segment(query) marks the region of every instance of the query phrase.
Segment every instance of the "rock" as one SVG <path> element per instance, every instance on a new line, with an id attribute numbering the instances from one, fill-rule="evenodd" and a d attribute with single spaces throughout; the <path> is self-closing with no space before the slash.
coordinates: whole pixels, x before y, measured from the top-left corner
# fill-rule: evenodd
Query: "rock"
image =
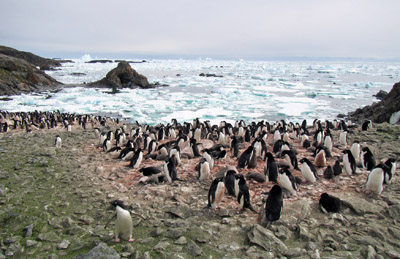
<path id="1" fill-rule="evenodd" d="M 24 93 L 28 93 L 33 91 L 37 91 L 54 88 L 62 84 L 43 72 L 39 70 L 33 65 L 24 60 L 0 54 L 0 95 L 14 95 Z"/>
<path id="2" fill-rule="evenodd" d="M 26 240 L 26 242 L 25 246 L 28 247 L 33 247 L 38 245 L 39 244 L 38 241 L 32 240 Z"/>
<path id="3" fill-rule="evenodd" d="M 59 241 L 59 235 L 55 234 L 57 233 L 51 232 L 47 232 L 45 233 L 41 233 L 38 235 L 38 239 L 41 241 L 44 241 L 55 242 Z"/>
<path id="4" fill-rule="evenodd" d="M 156 246 L 153 249 L 157 251 L 157 252 L 164 251 L 170 244 L 169 242 L 165 241 L 162 241 L 158 242 Z"/>
<path id="5" fill-rule="evenodd" d="M 86 254 L 80 255 L 74 258 L 77 259 L 85 259 L 100 258 L 115 259 L 119 259 L 120 257 L 118 253 L 112 248 L 108 247 L 105 243 L 100 243 L 94 248 Z"/>
<path id="6" fill-rule="evenodd" d="M 162 235 L 165 231 L 160 228 L 157 228 L 153 230 L 150 234 L 152 237 L 157 237 Z"/>
<path id="7" fill-rule="evenodd" d="M 380 100 L 382 100 L 386 97 L 388 93 L 386 91 L 380 90 L 377 94 L 373 95 L 375 97 Z"/>
<path id="8" fill-rule="evenodd" d="M 400 217 L 400 205 L 393 205 L 395 206 L 390 206 L 387 210 L 388 215 L 392 218 L 395 219 L 399 219 Z"/>
<path id="9" fill-rule="evenodd" d="M 172 228 L 168 230 L 166 234 L 167 237 L 170 238 L 175 239 L 181 236 L 182 234 L 182 230 L 173 228 Z"/>
<path id="10" fill-rule="evenodd" d="M 62 243 L 59 243 L 57 247 L 59 250 L 66 249 L 69 247 L 70 243 L 70 242 L 69 240 L 65 240 L 65 239 L 60 242 Z"/>
<path id="11" fill-rule="evenodd" d="M 150 259 L 153 257 L 150 256 L 150 252 L 148 251 L 146 251 L 141 258 L 142 259 Z"/>
<path id="12" fill-rule="evenodd" d="M 41 70 L 50 70 L 56 67 L 62 66 L 61 65 L 61 63 L 56 60 L 52 59 L 44 58 L 36 55 L 29 52 L 20 51 L 9 47 L 4 46 L 0 46 L 0 54 L 1 54 L 12 57 L 25 60 L 27 62 L 35 66 L 40 67 Z"/>
<path id="13" fill-rule="evenodd" d="M 35 225 L 31 224 L 27 226 L 23 229 L 26 231 L 25 236 L 26 237 L 31 237 L 32 235 L 32 231 L 34 226 Z"/>
<path id="14" fill-rule="evenodd" d="M 371 120 L 375 123 L 390 122 L 391 116 L 399 111 L 400 111 L 400 82 L 393 85 L 393 87 L 389 93 L 380 101 L 369 106 L 366 106 L 348 114 L 349 119 L 356 122 L 362 122 L 365 120 Z"/>
<path id="15" fill-rule="evenodd" d="M 294 248 L 292 248 L 288 250 L 283 252 L 283 255 L 289 258 L 299 257 L 304 255 L 308 252 L 306 250 L 298 247 Z"/>
<path id="16" fill-rule="evenodd" d="M 384 208 L 376 204 L 374 204 L 362 198 L 355 197 L 350 195 L 337 193 L 337 197 L 353 205 L 354 209 L 360 214 L 362 215 L 367 214 L 376 214 L 381 212 L 385 209 Z"/>
<path id="17" fill-rule="evenodd" d="M 139 87 L 144 89 L 157 87 L 155 86 L 157 85 L 149 83 L 146 77 L 138 73 L 131 67 L 129 63 L 125 61 L 121 61 L 118 66 L 107 73 L 106 77 L 98 81 L 94 82 L 88 84 L 88 86 L 95 87 L 109 87 L 114 89 L 127 88 L 135 88 Z"/>
<path id="18" fill-rule="evenodd" d="M 209 73 L 204 74 L 206 73 L 200 73 L 199 76 L 204 77 L 218 77 L 222 78 L 223 76 L 222 75 L 218 75 Z"/>
<path id="19" fill-rule="evenodd" d="M 166 209 L 166 212 L 171 213 L 171 214 L 180 218 L 184 219 L 190 216 L 192 212 L 192 209 L 186 206 L 181 206 L 177 207 L 173 207 Z"/>
<path id="20" fill-rule="evenodd" d="M 188 243 L 186 238 L 183 236 L 179 237 L 174 243 L 174 244 L 181 245 L 186 245 Z"/>
<path id="21" fill-rule="evenodd" d="M 189 240 L 189 241 L 186 247 L 187 252 L 192 256 L 196 257 L 197 256 L 201 256 L 202 252 L 202 248 L 197 245 L 193 240 Z"/>
<path id="22" fill-rule="evenodd" d="M 253 226 L 253 227 L 248 233 L 248 237 L 250 241 L 250 243 L 258 245 L 263 248 L 267 251 L 277 252 L 281 253 L 287 250 L 288 249 L 286 245 L 279 239 L 269 230 L 257 224 Z"/>
<path id="23" fill-rule="evenodd" d="M 369 259 L 374 259 L 376 256 L 377 255 L 375 250 L 373 246 L 369 245 L 368 245 L 366 258 Z"/>

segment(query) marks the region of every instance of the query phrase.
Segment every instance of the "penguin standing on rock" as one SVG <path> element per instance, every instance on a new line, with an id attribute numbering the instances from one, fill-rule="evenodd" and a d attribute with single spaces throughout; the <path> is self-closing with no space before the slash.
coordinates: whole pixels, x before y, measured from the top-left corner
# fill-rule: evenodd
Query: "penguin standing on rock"
<path id="1" fill-rule="evenodd" d="M 289 165 L 290 168 L 293 169 L 300 170 L 298 166 L 298 163 L 296 155 L 294 151 L 292 150 L 285 150 L 281 153 L 281 157 L 283 157 Z"/>
<path id="2" fill-rule="evenodd" d="M 366 183 L 365 188 L 366 191 L 370 191 L 378 195 L 380 195 L 383 190 L 384 175 L 386 170 L 390 170 L 389 169 L 385 164 L 379 164 L 373 168 L 368 176 L 368 178 Z"/>
<path id="3" fill-rule="evenodd" d="M 241 174 L 237 174 L 236 177 L 236 179 L 240 180 L 238 181 L 239 191 L 237 196 L 237 200 L 239 204 L 239 211 L 243 211 L 246 207 L 247 208 L 256 213 L 258 212 L 252 207 L 252 206 L 250 203 L 250 196 L 249 189 L 243 175 Z"/>
<path id="4" fill-rule="evenodd" d="M 304 158 L 299 161 L 302 163 L 300 167 L 301 172 L 306 181 L 313 183 L 316 181 L 317 177 L 317 171 L 315 167 L 307 158 Z"/>
<path id="5" fill-rule="evenodd" d="M 238 168 L 244 168 L 248 166 L 252 157 L 254 153 L 254 148 L 251 146 L 249 146 L 240 156 L 238 160 Z"/>
<path id="6" fill-rule="evenodd" d="M 118 200 L 115 200 L 111 202 L 112 208 L 113 206 L 116 210 L 116 217 L 117 217 L 115 225 L 115 242 L 120 242 L 120 235 L 127 237 L 129 242 L 133 242 L 134 240 L 132 237 L 132 233 L 133 227 L 131 215 L 129 211 L 125 206 L 122 201 Z"/>
<path id="7" fill-rule="evenodd" d="M 215 209 L 218 208 L 219 204 L 221 201 L 224 195 L 225 190 L 225 186 L 222 177 L 214 179 L 210 187 L 208 194 L 208 203 L 207 207 Z"/>
<path id="8" fill-rule="evenodd" d="M 274 185 L 271 189 L 269 193 L 269 195 L 264 206 L 265 211 L 262 211 L 261 210 L 260 224 L 266 228 L 268 228 L 273 221 L 278 221 L 281 215 L 283 204 L 283 195 L 282 188 L 278 185 Z M 263 216 L 263 212 L 266 214 L 264 215 Z"/>
<path id="9" fill-rule="evenodd" d="M 235 192 L 235 179 L 236 171 L 232 170 L 228 170 L 225 175 L 224 182 L 227 193 L 231 196 L 236 197 L 237 195 Z"/>
<path id="10" fill-rule="evenodd" d="M 347 174 L 350 175 L 355 174 L 356 172 L 356 162 L 350 150 L 344 150 L 343 153 L 343 160 L 344 168 Z"/>
<path id="11" fill-rule="evenodd" d="M 276 183 L 278 183 L 278 167 L 272 154 L 273 153 L 267 152 L 266 157 L 266 164 L 264 168 L 264 173 L 267 178 L 268 176 L 268 181 Z"/>
<path id="12" fill-rule="evenodd" d="M 175 155 L 172 155 L 171 157 L 165 160 L 164 167 L 164 171 L 168 182 L 171 183 L 172 181 L 179 180 L 177 176 L 176 163 L 175 165 L 176 160 Z"/>
<path id="13" fill-rule="evenodd" d="M 129 166 L 133 168 L 139 168 L 140 165 L 142 161 L 143 157 L 143 152 L 140 147 L 136 152 L 132 158 L 130 162 L 130 165 Z"/>
<path id="14" fill-rule="evenodd" d="M 361 158 L 361 162 L 364 169 L 371 170 L 375 167 L 376 163 L 375 157 L 374 156 L 368 147 L 364 147 L 362 150 Z"/>
<path id="15" fill-rule="evenodd" d="M 210 176 L 211 175 L 210 168 L 208 161 L 204 158 L 202 158 L 200 162 L 200 164 L 198 174 L 198 180 L 202 181 L 208 179 Z"/>
<path id="16" fill-rule="evenodd" d="M 297 184 L 296 179 L 287 168 L 282 168 L 279 173 L 281 174 L 279 174 L 280 180 L 279 178 L 280 186 L 285 189 L 292 195 L 296 195 L 298 188 Z"/>
<path id="17" fill-rule="evenodd" d="M 390 169 L 385 171 L 385 176 L 384 183 L 386 184 L 390 184 L 394 176 L 397 169 L 397 165 L 395 159 L 391 158 L 390 158 L 385 161 L 385 165 Z"/>

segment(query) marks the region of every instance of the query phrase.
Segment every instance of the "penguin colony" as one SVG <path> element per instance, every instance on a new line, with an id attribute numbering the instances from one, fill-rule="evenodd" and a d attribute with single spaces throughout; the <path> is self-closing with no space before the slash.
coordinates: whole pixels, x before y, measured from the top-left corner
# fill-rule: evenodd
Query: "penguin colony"
<path id="1" fill-rule="evenodd" d="M 366 182 L 353 182 L 353 186 L 369 194 L 379 195 L 384 189 L 385 184 L 391 183 L 396 171 L 396 161 L 392 158 L 382 161 L 376 161 L 372 152 L 365 143 L 348 143 L 348 134 L 358 126 L 344 121 L 323 121 L 316 120 L 309 126 L 305 120 L 301 124 L 283 121 L 271 123 L 266 121 L 254 122 L 247 124 L 243 121 L 238 121 L 232 125 L 223 121 L 218 125 L 213 125 L 208 121 L 201 122 L 199 119 L 181 124 L 174 120 L 166 125 L 161 124 L 154 126 L 135 124 L 129 126 L 116 120 L 99 116 L 64 114 L 57 112 L 9 113 L 1 112 L 0 128 L 3 133 L 11 129 L 22 129 L 29 132 L 35 129 L 49 129 L 62 127 L 69 132 L 75 126 L 93 129 L 98 142 L 97 152 L 103 152 L 131 170 L 129 178 L 130 184 L 178 184 L 182 181 L 196 182 L 205 187 L 204 200 L 205 207 L 212 209 L 225 208 L 229 209 L 236 208 L 240 213 L 248 209 L 250 214 L 257 211 L 260 215 L 259 223 L 267 227 L 274 221 L 279 220 L 284 206 L 284 201 L 306 196 L 312 193 L 318 193 L 312 199 L 319 202 L 321 212 L 335 212 L 345 202 L 339 201 L 326 193 L 312 192 L 322 184 L 324 189 L 333 192 L 337 191 L 330 184 L 339 182 L 343 179 L 351 179 L 358 175 L 367 174 Z M 109 125 L 117 128 L 112 130 Z"/>

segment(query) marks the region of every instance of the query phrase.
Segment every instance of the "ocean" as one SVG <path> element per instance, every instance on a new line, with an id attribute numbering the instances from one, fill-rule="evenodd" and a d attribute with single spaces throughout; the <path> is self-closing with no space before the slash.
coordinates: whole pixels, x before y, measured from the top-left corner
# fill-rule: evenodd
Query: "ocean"
<path id="1" fill-rule="evenodd" d="M 335 119 L 338 114 L 346 114 L 378 100 L 372 96 L 381 90 L 390 91 L 395 82 L 400 82 L 400 63 L 389 62 L 321 61 L 262 61 L 240 60 L 218 60 L 206 58 L 193 60 L 177 59 L 173 60 L 161 59 L 152 59 L 142 63 L 131 63 L 132 68 L 146 76 L 151 83 L 158 82 L 169 86 L 152 89 L 122 89 L 118 94 L 109 94 L 110 89 L 102 89 L 78 87 L 70 87 L 57 92 L 48 92 L 19 95 L 0 100 L 0 110 L 13 111 L 56 111 L 80 114 L 103 114 L 145 124 L 169 123 L 174 117 L 178 122 L 191 121 L 196 118 L 217 123 L 223 120 L 230 122 L 241 120 L 248 122 L 261 120 L 274 121 L 282 119 L 293 122 L 316 119 Z M 60 70 L 46 72 L 51 76 L 64 84 L 79 85 L 101 79 L 112 69 L 117 66 L 118 62 L 106 63 L 86 63 L 92 59 L 88 54 L 79 59 L 72 59 L 73 63 L 64 63 Z M 216 77 L 198 76 L 202 73 L 218 75 Z"/>

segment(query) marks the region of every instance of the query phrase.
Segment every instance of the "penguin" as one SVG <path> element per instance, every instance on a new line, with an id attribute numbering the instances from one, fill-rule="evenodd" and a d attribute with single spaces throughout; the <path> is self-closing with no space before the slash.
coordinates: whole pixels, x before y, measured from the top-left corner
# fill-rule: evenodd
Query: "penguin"
<path id="1" fill-rule="evenodd" d="M 273 222 L 279 220 L 282 212 L 283 204 L 283 194 L 282 189 L 279 185 L 275 184 L 270 190 L 268 197 L 266 200 L 264 207 L 265 212 L 265 216 L 261 216 L 261 218 L 260 222 L 263 227 L 268 228 L 271 224 Z"/>
<path id="2" fill-rule="evenodd" d="M 162 172 L 162 170 L 160 168 L 156 167 L 144 167 L 139 170 L 139 172 L 140 172 L 142 176 L 149 176 L 158 174 Z"/>
<path id="3" fill-rule="evenodd" d="M 201 156 L 198 146 L 199 145 L 201 144 L 198 144 L 195 138 L 192 138 L 190 141 L 190 146 L 194 157 L 199 157 Z"/>
<path id="4" fill-rule="evenodd" d="M 275 130 L 273 136 L 273 141 L 274 143 L 279 140 L 281 140 L 281 134 L 279 130 Z"/>
<path id="5" fill-rule="evenodd" d="M 131 160 L 135 153 L 135 149 L 132 147 L 127 147 L 122 150 L 121 151 L 118 157 L 120 159 L 124 161 Z"/>
<path id="6" fill-rule="evenodd" d="M 366 131 L 372 128 L 372 122 L 371 120 L 367 120 L 363 122 L 362 125 L 362 131 Z"/>
<path id="7" fill-rule="evenodd" d="M 321 147 L 318 147 L 315 152 L 315 158 L 314 162 L 317 167 L 325 167 L 326 165 L 326 157 L 327 157 L 325 149 Z"/>
<path id="8" fill-rule="evenodd" d="M 339 213 L 342 209 L 347 208 L 348 208 L 356 214 L 360 213 L 349 203 L 327 193 L 322 193 L 320 197 L 319 204 L 319 208 L 321 212 L 327 214 L 331 212 L 334 213 Z"/>
<path id="9" fill-rule="evenodd" d="M 204 148 L 202 157 L 206 159 L 209 164 L 210 169 L 212 169 L 214 166 L 214 160 L 210 153 L 211 152 L 207 149 L 205 149 Z"/>
<path id="10" fill-rule="evenodd" d="M 373 168 L 368 176 L 367 183 L 366 181 L 365 189 L 366 191 L 370 191 L 378 195 L 380 195 L 383 190 L 383 186 L 385 170 L 386 170 L 390 169 L 384 164 L 379 164 Z"/>
<path id="11" fill-rule="evenodd" d="M 394 176 L 397 169 L 397 165 L 395 159 L 391 158 L 390 158 L 385 161 L 385 165 L 388 166 L 389 170 L 386 170 L 385 173 L 384 183 L 386 184 L 390 184 Z"/>
<path id="12" fill-rule="evenodd" d="M 225 175 L 224 179 L 224 183 L 227 193 L 231 196 L 236 197 L 237 195 L 235 192 L 235 179 L 236 171 L 232 170 L 228 170 Z"/>
<path id="13" fill-rule="evenodd" d="M 333 172 L 332 166 L 328 165 L 326 169 L 324 170 L 323 174 L 324 178 L 329 180 L 334 179 L 335 175 L 334 174 L 334 170 Z"/>
<path id="14" fill-rule="evenodd" d="M 242 211 L 246 208 L 247 208 L 256 213 L 258 212 L 252 207 L 252 206 L 250 202 L 250 196 L 249 189 L 244 178 L 242 174 L 237 174 L 236 177 L 237 180 L 238 178 L 238 183 L 239 191 L 237 196 L 237 200 L 239 204 L 238 210 L 241 211 Z"/>
<path id="15" fill-rule="evenodd" d="M 218 208 L 219 204 L 224 196 L 225 187 L 222 176 L 219 178 L 214 179 L 210 187 L 208 194 L 208 203 L 207 207 L 215 209 Z"/>
<path id="16" fill-rule="evenodd" d="M 302 134 L 301 136 L 301 140 L 300 145 L 301 146 L 304 148 L 307 148 L 311 146 L 311 144 L 307 135 L 306 134 Z"/>
<path id="17" fill-rule="evenodd" d="M 253 180 L 257 182 L 262 183 L 266 182 L 266 176 L 264 174 L 255 172 L 250 172 L 246 174 L 246 179 L 249 180 Z"/>
<path id="18" fill-rule="evenodd" d="M 354 141 L 352 145 L 350 150 L 351 150 L 353 156 L 357 161 L 360 157 L 360 145 L 358 141 Z"/>
<path id="19" fill-rule="evenodd" d="M 211 175 L 210 168 L 208 161 L 204 158 L 202 158 L 200 162 L 200 164 L 198 174 L 198 180 L 202 181 L 208 179 L 210 176 Z"/>
<path id="20" fill-rule="evenodd" d="M 95 137 L 98 138 L 99 138 L 101 133 L 100 134 L 100 129 L 96 127 L 95 129 L 94 127 Z"/>
<path id="21" fill-rule="evenodd" d="M 347 134 L 348 132 L 346 131 L 344 131 L 340 133 L 339 140 L 339 145 L 342 146 L 346 146 L 347 144 Z"/>
<path id="22" fill-rule="evenodd" d="M 238 157 L 239 153 L 239 146 L 238 139 L 235 135 L 232 139 L 230 151 L 231 151 L 233 157 Z"/>
<path id="23" fill-rule="evenodd" d="M 306 158 L 303 158 L 299 161 L 302 163 L 300 167 L 301 172 L 306 181 L 313 183 L 316 181 L 317 177 L 317 171 L 313 164 Z"/>
<path id="24" fill-rule="evenodd" d="M 177 172 L 175 162 L 176 160 L 175 155 L 172 155 L 171 157 L 165 160 L 164 165 L 164 171 L 168 182 L 170 183 L 176 180 L 179 180 L 177 176 Z"/>
<path id="25" fill-rule="evenodd" d="M 372 168 L 376 166 L 376 161 L 374 156 L 368 147 L 364 147 L 363 149 L 362 147 L 361 157 L 361 161 L 363 168 L 369 170 L 369 171 L 373 169 Z"/>
<path id="26" fill-rule="evenodd" d="M 143 152 L 140 147 L 136 152 L 135 154 L 132 158 L 130 162 L 129 167 L 134 168 L 139 168 L 140 165 L 142 161 L 143 157 Z"/>
<path id="27" fill-rule="evenodd" d="M 351 151 L 346 149 L 346 150 L 343 151 L 343 160 L 344 168 L 347 174 L 350 175 L 351 175 L 356 173 L 356 162 L 351 152 Z"/>
<path id="28" fill-rule="evenodd" d="M 326 133 L 326 134 L 324 138 L 324 147 L 326 147 L 329 151 L 330 153 L 332 150 L 333 146 L 333 142 L 332 135 L 330 133 Z"/>
<path id="29" fill-rule="evenodd" d="M 131 215 L 129 211 L 125 206 L 122 201 L 118 200 L 115 200 L 111 202 L 111 204 L 116 210 L 116 217 L 117 217 L 115 225 L 115 242 L 120 242 L 120 235 L 128 237 L 128 242 L 133 242 L 134 240 L 132 237 L 133 226 L 132 221 Z"/>
<path id="30" fill-rule="evenodd" d="M 292 195 L 296 195 L 298 188 L 297 183 L 295 178 L 287 168 L 282 168 L 279 173 L 279 178 L 280 186 L 288 191 Z"/>
<path id="31" fill-rule="evenodd" d="M 176 146 L 170 150 L 169 154 L 170 158 L 172 155 L 175 155 L 176 161 L 176 165 L 177 167 L 180 163 L 180 150 L 179 146 Z"/>
<path id="32" fill-rule="evenodd" d="M 238 160 L 238 168 L 244 168 L 248 166 L 248 164 L 249 164 L 254 152 L 254 148 L 251 146 L 249 146 L 240 156 Z"/>
<path id="33" fill-rule="evenodd" d="M 299 170 L 297 158 L 295 152 L 292 150 L 284 150 L 281 154 L 281 155 L 286 161 L 289 164 L 290 168 L 290 169 L 294 169 Z"/>
<path id="34" fill-rule="evenodd" d="M 268 176 L 268 180 L 269 182 L 278 183 L 278 167 L 272 154 L 273 153 L 268 152 L 266 155 L 266 164 L 264 168 L 264 173 L 267 178 Z"/>
<path id="35" fill-rule="evenodd" d="M 57 134 L 55 141 L 55 147 L 57 148 L 61 148 L 62 144 L 62 140 L 60 136 L 58 135 Z"/>
<path id="36" fill-rule="evenodd" d="M 103 146 L 103 150 L 106 152 L 110 150 L 112 145 L 111 141 L 108 137 L 105 141 L 104 139 Z"/>
<path id="37" fill-rule="evenodd" d="M 335 165 L 334 163 L 333 170 L 334 176 L 337 176 L 341 174 L 342 172 L 342 168 L 340 164 L 339 160 L 336 160 Z"/>

